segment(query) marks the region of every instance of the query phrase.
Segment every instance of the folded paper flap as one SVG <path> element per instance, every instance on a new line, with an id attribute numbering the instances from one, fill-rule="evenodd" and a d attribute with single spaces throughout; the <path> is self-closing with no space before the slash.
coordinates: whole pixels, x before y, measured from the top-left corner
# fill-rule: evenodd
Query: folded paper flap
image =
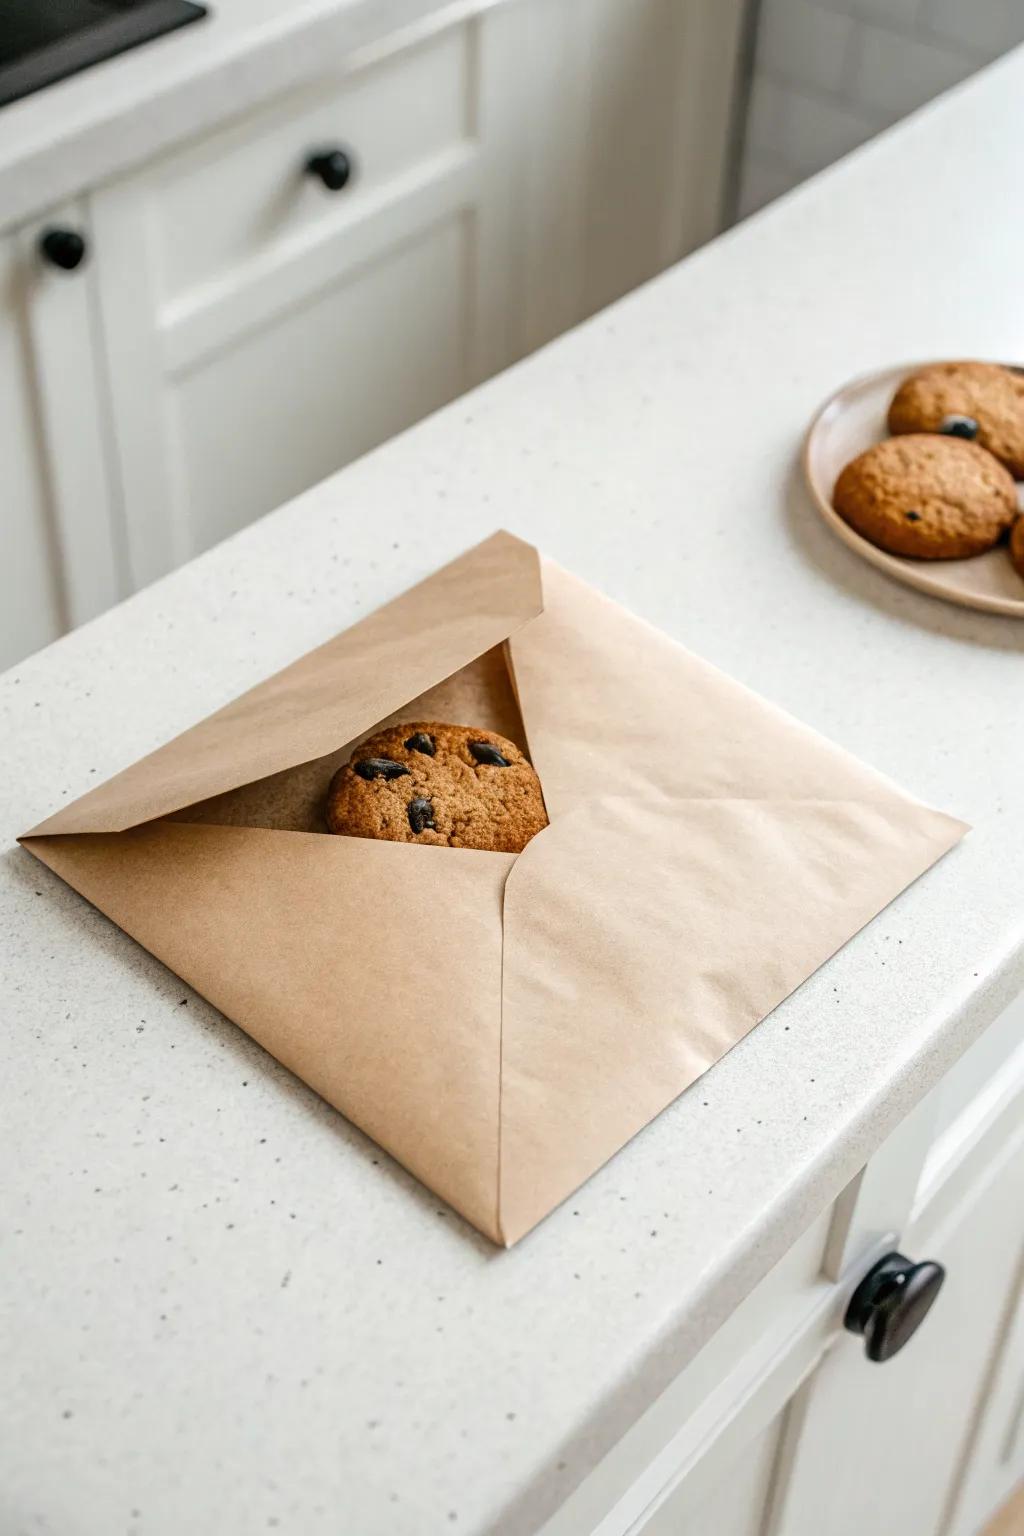
<path id="1" fill-rule="evenodd" d="M 52 816 L 26 835 L 121 831 L 334 751 L 508 637 L 543 610 L 538 551 L 512 535 L 499 532 L 392 601 Z"/>
<path id="2" fill-rule="evenodd" d="M 122 833 L 28 839 L 27 848 L 158 958 L 496 1241 L 502 898 L 513 855 L 234 827 L 200 826 L 160 821 Z"/>
<path id="3" fill-rule="evenodd" d="M 598 1168 L 879 911 L 959 840 L 966 828 L 952 817 L 905 801 L 662 799 L 601 796 L 557 819 L 528 846 L 508 874 L 504 897 L 501 1138 L 499 1224 L 503 1241 L 511 1244 Z"/>
<path id="4" fill-rule="evenodd" d="M 545 558 L 543 562 L 544 614 L 509 641 L 516 685 L 534 764 L 542 781 L 549 814 L 553 820 L 595 794 L 757 799 L 846 799 L 862 802 L 917 803 L 889 779 Z"/>

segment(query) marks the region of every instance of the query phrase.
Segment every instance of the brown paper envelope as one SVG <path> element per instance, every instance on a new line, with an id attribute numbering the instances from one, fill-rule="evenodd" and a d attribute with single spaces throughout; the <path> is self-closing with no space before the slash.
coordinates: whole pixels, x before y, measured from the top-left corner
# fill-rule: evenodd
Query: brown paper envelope
<path id="1" fill-rule="evenodd" d="M 920 803 L 545 560 L 542 605 L 536 551 L 503 533 L 37 828 L 28 847 L 244 1028 L 494 1240 L 511 1244 L 545 1215 L 964 834 L 965 825 Z M 552 824 L 517 857 L 242 827 L 163 822 L 116 832 L 337 748 L 506 637 L 530 751 L 541 775 Z"/>

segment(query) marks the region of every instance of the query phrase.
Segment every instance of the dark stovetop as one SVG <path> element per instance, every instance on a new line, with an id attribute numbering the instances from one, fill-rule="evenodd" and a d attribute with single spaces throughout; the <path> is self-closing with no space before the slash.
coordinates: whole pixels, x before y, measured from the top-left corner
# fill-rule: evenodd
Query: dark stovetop
<path id="1" fill-rule="evenodd" d="M 0 0 L 0 105 L 6 104 L 111 56 L 200 18 L 207 8 L 190 0 Z"/>

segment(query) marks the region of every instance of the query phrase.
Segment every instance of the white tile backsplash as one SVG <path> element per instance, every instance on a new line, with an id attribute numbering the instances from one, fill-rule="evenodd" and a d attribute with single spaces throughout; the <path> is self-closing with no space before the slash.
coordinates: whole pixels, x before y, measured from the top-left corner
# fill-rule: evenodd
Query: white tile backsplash
<path id="1" fill-rule="evenodd" d="M 782 111 L 783 127 L 783 159 L 804 175 L 813 174 L 854 149 L 875 133 L 880 125 L 840 103 L 794 90 L 787 92 Z"/>
<path id="2" fill-rule="evenodd" d="M 745 152 L 752 158 L 768 159 L 785 163 L 788 157 L 788 144 L 786 127 L 787 109 L 793 91 L 765 74 L 755 74 L 751 87 L 747 111 L 747 126 Z"/>
<path id="3" fill-rule="evenodd" d="M 981 65 L 1024 40 L 1024 0 L 761 0 L 748 119 L 739 182 L 739 213 L 744 216 L 973 72 Z"/>
<path id="4" fill-rule="evenodd" d="M 920 21 L 939 37 L 982 59 L 991 60 L 1024 40 L 1024 6 L 1020 0 L 920 0 Z"/>
<path id="5" fill-rule="evenodd" d="M 914 28 L 920 7 L 921 0 L 821 0 L 829 9 L 853 16 L 909 28 Z"/>
<path id="6" fill-rule="evenodd" d="M 964 78 L 969 71 L 962 54 L 949 45 L 940 44 L 918 37 L 901 35 L 873 24 L 863 26 L 858 54 L 849 82 L 851 95 L 870 111 L 895 121 Z"/>
<path id="7" fill-rule="evenodd" d="M 738 202 L 739 217 L 746 217 L 791 189 L 802 177 L 776 160 L 765 160 L 749 155 L 742 168 Z"/>
<path id="8" fill-rule="evenodd" d="M 788 80 L 804 86 L 810 85 L 829 92 L 842 90 L 855 24 L 851 17 L 826 10 L 809 0 L 762 0 L 758 41 L 758 63 L 779 80 Z"/>

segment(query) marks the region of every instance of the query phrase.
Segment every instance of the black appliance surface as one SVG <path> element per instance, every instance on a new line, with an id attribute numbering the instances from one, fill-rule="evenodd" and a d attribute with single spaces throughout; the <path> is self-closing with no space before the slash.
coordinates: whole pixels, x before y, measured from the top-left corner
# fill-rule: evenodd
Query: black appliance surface
<path id="1" fill-rule="evenodd" d="M 0 0 L 0 105 L 4 105 L 85 68 L 206 15 L 206 6 L 187 0 Z"/>

